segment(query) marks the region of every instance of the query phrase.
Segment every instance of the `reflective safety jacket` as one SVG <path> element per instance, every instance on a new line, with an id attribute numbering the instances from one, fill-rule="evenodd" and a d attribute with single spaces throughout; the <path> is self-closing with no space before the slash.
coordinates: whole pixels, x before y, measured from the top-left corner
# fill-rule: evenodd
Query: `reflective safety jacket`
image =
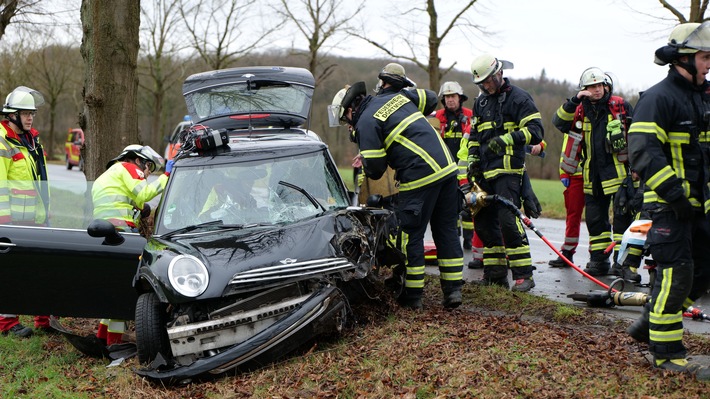
<path id="1" fill-rule="evenodd" d="M 390 87 L 374 97 L 369 96 L 362 102 L 355 117 L 355 134 L 363 160 L 363 167 L 367 177 L 378 180 L 390 165 L 396 172 L 396 179 L 399 183 L 399 191 L 405 191 L 420 188 L 437 182 L 444 178 L 456 175 L 457 167 L 454 158 L 441 137 L 424 116 L 433 111 L 437 103 L 437 96 L 433 91 L 424 89 L 394 91 Z"/>
<path id="2" fill-rule="evenodd" d="M 553 124 L 562 132 L 566 134 L 572 134 L 569 140 L 578 141 L 578 135 L 582 134 L 581 143 L 582 147 L 581 158 L 581 164 L 584 180 L 584 193 L 594 195 L 603 193 L 594 193 L 594 182 L 600 183 L 604 195 L 611 195 L 617 192 L 619 187 L 628 174 L 628 164 L 620 160 L 617 155 L 607 149 L 607 123 L 616 117 L 611 112 L 610 101 L 624 101 L 620 97 L 610 96 L 608 93 L 594 105 L 586 98 L 581 102 L 574 96 L 559 107 L 552 120 Z M 576 126 L 575 115 L 578 111 L 583 111 L 583 120 L 581 124 L 581 130 Z M 623 102 L 624 114 L 631 117 L 633 109 L 627 102 Z"/>
<path id="3" fill-rule="evenodd" d="M 515 174 L 523 176 L 525 162 L 526 146 L 539 144 L 543 140 L 544 132 L 540 114 L 531 96 L 525 91 L 510 84 L 508 78 L 504 78 L 504 83 L 496 94 L 489 95 L 483 92 L 476 99 L 473 110 L 474 118 L 469 143 L 469 156 L 478 156 L 483 175 L 486 179 L 493 179 L 503 174 Z M 487 150 L 489 141 L 494 138 L 509 133 L 513 139 L 514 145 L 506 147 L 504 152 L 500 154 L 495 154 Z"/>
<path id="4" fill-rule="evenodd" d="M 126 231 L 137 227 L 137 220 L 134 216 L 135 212 L 142 210 L 147 202 L 163 192 L 169 176 L 163 174 L 152 182 L 148 182 L 138 166 L 129 162 L 115 162 L 112 166 L 96 179 L 92 188 L 92 196 L 94 209 L 93 214 L 94 218 L 106 219 L 120 229 Z"/>
<path id="5" fill-rule="evenodd" d="M 12 130 L 9 121 L 3 120 L 0 124 L 0 223 L 9 224 L 20 224 L 43 225 L 47 224 L 47 217 L 49 210 L 49 189 L 47 181 L 46 158 L 38 137 L 39 132 L 32 128 L 29 133 L 19 135 Z"/>
<path id="6" fill-rule="evenodd" d="M 564 135 L 561 149 L 560 160 L 560 166 L 559 170 L 560 178 L 568 178 L 572 176 L 581 176 L 582 174 L 581 152 L 582 144 L 582 134 L 571 132 Z"/>
<path id="7" fill-rule="evenodd" d="M 440 134 L 452 154 L 456 155 L 460 146 L 460 142 L 464 135 L 469 133 L 470 131 L 473 113 L 471 108 L 459 107 L 457 111 L 450 111 L 445 108 L 436 111 L 435 117 L 440 121 Z"/>
<path id="8" fill-rule="evenodd" d="M 710 87 L 707 82 L 701 87 L 695 86 L 677 72 L 675 68 L 671 68 L 666 78 L 643 93 L 637 104 L 633 122 L 629 130 L 629 149 L 630 161 L 645 183 L 644 207 L 673 202 L 683 196 L 687 197 L 694 207 L 703 207 L 705 214 L 710 211 L 710 192 L 707 185 L 710 180 L 710 137 L 706 115 L 710 115 L 710 97 L 706 92 Z"/>

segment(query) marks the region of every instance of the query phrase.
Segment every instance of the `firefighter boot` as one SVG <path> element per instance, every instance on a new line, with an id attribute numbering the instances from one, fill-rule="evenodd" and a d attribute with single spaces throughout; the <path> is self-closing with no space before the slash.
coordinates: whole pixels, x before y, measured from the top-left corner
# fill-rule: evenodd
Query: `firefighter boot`
<path id="1" fill-rule="evenodd" d="M 550 267 L 560 268 L 565 267 L 569 267 L 569 266 L 562 258 L 558 256 L 558 258 L 550 261 L 548 263 Z M 562 250 L 561 253 L 564 257 L 568 259 L 571 263 L 574 263 L 573 258 L 574 252 L 566 250 Z"/>
<path id="2" fill-rule="evenodd" d="M 514 280 L 516 281 L 511 289 L 513 291 L 523 292 L 527 292 L 531 290 L 531 289 L 535 287 L 535 283 L 532 277 L 531 275 L 531 277 Z"/>
<path id="3" fill-rule="evenodd" d="M 686 359 L 655 359 L 654 364 L 655 368 L 676 372 L 689 373 L 695 375 L 696 379 L 700 381 L 705 381 L 710 380 L 710 368 L 702 365 L 688 362 Z"/>
<path id="4" fill-rule="evenodd" d="M 483 267 L 483 261 L 482 259 L 478 259 L 474 258 L 468 263 L 467 267 L 470 269 L 482 269 Z"/>
<path id="5" fill-rule="evenodd" d="M 401 307 L 410 309 L 415 310 L 422 310 L 423 308 L 422 295 L 423 297 L 423 290 L 414 290 L 414 292 L 411 290 L 406 290 L 398 297 L 398 302 Z"/>
<path id="6" fill-rule="evenodd" d="M 444 308 L 451 309 L 455 308 L 461 305 L 462 301 L 461 286 L 456 282 L 442 282 L 443 299 L 443 303 Z"/>
<path id="7" fill-rule="evenodd" d="M 2 335 L 7 335 L 11 333 L 12 334 L 19 337 L 23 338 L 27 338 L 33 335 L 33 331 L 31 328 L 23 326 L 22 324 L 17 324 L 12 327 L 6 331 L 2 331 Z"/>
<path id="8" fill-rule="evenodd" d="M 621 277 L 625 280 L 637 283 L 641 283 L 641 277 L 637 272 L 638 269 L 634 267 L 630 267 L 629 265 L 622 265 L 621 268 Z"/>
<path id="9" fill-rule="evenodd" d="M 587 273 L 592 276 L 602 276 L 606 275 L 609 271 L 610 267 L 610 263 L 607 259 L 602 261 L 592 261 L 588 262 L 584 270 Z"/>
<path id="10" fill-rule="evenodd" d="M 637 341 L 643 343 L 649 343 L 650 339 L 649 334 L 649 326 L 650 322 L 649 319 L 650 305 L 646 304 L 643 308 L 641 316 L 636 320 L 627 328 L 626 332 L 633 338 Z"/>

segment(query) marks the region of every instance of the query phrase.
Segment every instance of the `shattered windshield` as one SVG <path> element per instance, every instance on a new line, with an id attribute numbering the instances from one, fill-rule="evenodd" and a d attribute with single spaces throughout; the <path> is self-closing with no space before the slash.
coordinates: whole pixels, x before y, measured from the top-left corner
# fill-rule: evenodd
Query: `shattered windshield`
<path id="1" fill-rule="evenodd" d="M 185 95 L 188 106 L 197 115 L 197 119 L 202 120 L 221 115 L 267 113 L 273 113 L 295 115 L 303 118 L 307 118 L 311 103 L 313 89 L 282 82 L 262 81 L 249 82 L 251 83 L 238 83 L 226 85 L 208 87 Z"/>
<path id="2" fill-rule="evenodd" d="M 328 210 L 347 207 L 348 202 L 339 178 L 322 151 L 308 154 L 288 157 L 276 157 L 272 159 L 228 164 L 178 168 L 171 174 L 169 187 L 165 193 L 155 227 L 158 235 L 190 226 L 213 221 L 219 221 L 227 225 L 254 225 L 291 223 L 320 214 Z"/>

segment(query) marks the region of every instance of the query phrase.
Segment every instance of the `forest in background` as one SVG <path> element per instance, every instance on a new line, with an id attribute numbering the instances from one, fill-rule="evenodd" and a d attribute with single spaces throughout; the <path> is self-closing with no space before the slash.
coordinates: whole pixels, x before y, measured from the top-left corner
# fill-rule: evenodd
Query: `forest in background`
<path id="1" fill-rule="evenodd" d="M 0 93 L 7 93 L 20 84 L 41 90 L 48 102 L 54 101 L 54 126 L 50 126 L 50 107 L 46 105 L 40 109 L 36 118 L 36 127 L 41 133 L 47 151 L 51 153 L 53 159 L 62 160 L 67 130 L 78 126 L 83 80 L 83 65 L 78 47 L 53 46 L 49 48 L 25 54 L 27 67 L 5 78 L 0 85 Z M 334 66 L 331 74 L 317 84 L 309 127 L 328 144 L 335 160 L 341 166 L 348 166 L 357 152 L 356 145 L 349 141 L 346 127 L 329 128 L 325 109 L 331 102 L 335 93 L 347 84 L 362 80 L 367 84 L 368 90 L 374 89 L 377 82 L 377 75 L 382 67 L 393 60 L 384 58 L 376 59 L 325 57 L 324 62 Z M 505 71 L 504 76 L 510 77 L 512 83 L 528 91 L 534 99 L 543 119 L 547 149 L 545 158 L 529 157 L 528 166 L 530 175 L 535 178 L 554 179 L 558 178 L 558 158 L 563 135 L 551 125 L 551 118 L 563 101 L 576 91 L 576 82 L 560 81 L 546 75 L 544 70 L 536 77 L 517 78 L 514 69 Z M 182 83 L 189 75 L 210 70 L 198 60 L 186 60 L 175 59 L 167 61 L 180 73 L 175 76 L 163 99 L 163 125 L 157 129 L 152 128 L 154 101 L 149 88 L 149 76 L 139 74 L 137 117 L 140 143 L 152 146 L 161 153 L 165 145 L 164 139 L 187 112 L 182 93 Z M 254 53 L 235 62 L 234 67 L 260 65 L 306 67 L 307 58 L 305 54 L 289 51 L 273 51 L 262 53 Z M 470 72 L 454 70 L 445 74 L 442 81 L 454 80 L 459 82 L 469 98 L 463 105 L 471 107 L 479 89 L 472 83 Z M 45 84 L 48 71 L 65 70 L 66 78 L 60 91 L 53 93 Z M 423 88 L 428 80 L 423 70 L 406 62 L 402 62 L 409 76 Z M 9 66 L 17 56 L 8 52 L 0 55 L 0 65 L 5 71 L 12 70 Z M 618 93 L 634 105 L 638 98 L 637 94 Z M 139 69 L 147 61 L 139 59 Z M 439 88 L 430 88 L 438 93 Z"/>

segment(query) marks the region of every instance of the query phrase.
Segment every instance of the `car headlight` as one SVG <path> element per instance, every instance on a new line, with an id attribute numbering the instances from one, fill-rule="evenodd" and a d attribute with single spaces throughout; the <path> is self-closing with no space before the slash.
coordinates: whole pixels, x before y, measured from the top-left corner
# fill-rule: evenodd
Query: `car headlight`
<path id="1" fill-rule="evenodd" d="M 169 280 L 173 288 L 181 294 L 188 297 L 196 297 L 203 293 L 207 288 L 209 281 L 209 276 L 206 266 L 197 258 L 190 255 L 180 255 L 173 258 L 168 268 L 168 274 Z"/>

